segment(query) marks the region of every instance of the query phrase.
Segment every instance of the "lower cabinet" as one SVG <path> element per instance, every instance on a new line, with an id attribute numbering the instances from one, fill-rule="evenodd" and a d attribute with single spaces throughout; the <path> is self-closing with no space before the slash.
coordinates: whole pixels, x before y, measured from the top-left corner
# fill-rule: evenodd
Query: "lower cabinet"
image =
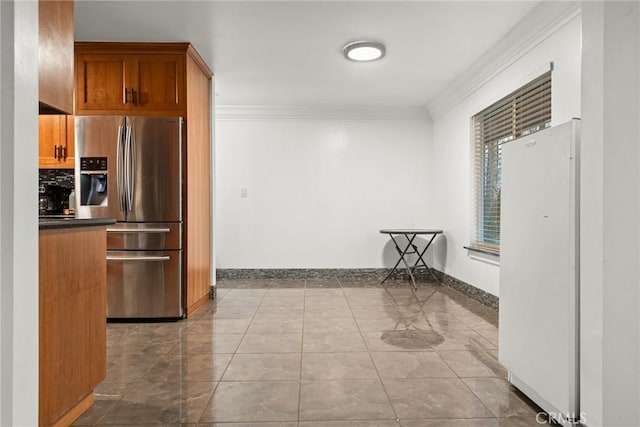
<path id="1" fill-rule="evenodd" d="M 106 377 L 106 234 L 105 225 L 68 228 L 40 230 L 39 238 L 39 426 L 54 426 L 69 425 L 93 403 L 93 389 Z"/>

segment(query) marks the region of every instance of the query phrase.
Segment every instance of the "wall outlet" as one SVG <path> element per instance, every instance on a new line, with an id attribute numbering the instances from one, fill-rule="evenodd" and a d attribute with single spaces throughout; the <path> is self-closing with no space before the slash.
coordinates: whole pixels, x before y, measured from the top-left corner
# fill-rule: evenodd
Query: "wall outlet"
<path id="1" fill-rule="evenodd" d="M 246 198 L 248 194 L 247 188 L 241 188 L 240 191 L 240 197 L 242 198 Z"/>

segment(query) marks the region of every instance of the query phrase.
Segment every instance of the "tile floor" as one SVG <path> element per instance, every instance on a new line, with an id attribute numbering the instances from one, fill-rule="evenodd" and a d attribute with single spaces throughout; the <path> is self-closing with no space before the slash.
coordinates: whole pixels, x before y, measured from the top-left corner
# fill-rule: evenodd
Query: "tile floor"
<path id="1" fill-rule="evenodd" d="M 122 425 L 297 426 L 413 427 L 418 426 L 539 426 L 535 414 L 540 410 L 505 382 L 506 372 L 497 360 L 497 313 L 447 287 L 423 282 L 415 293 L 406 282 L 387 282 L 383 288 L 377 281 L 335 280 L 226 280 L 219 283 L 218 296 L 190 319 L 175 323 L 108 324 L 108 378 L 96 389 L 95 404 L 74 425 Z"/>

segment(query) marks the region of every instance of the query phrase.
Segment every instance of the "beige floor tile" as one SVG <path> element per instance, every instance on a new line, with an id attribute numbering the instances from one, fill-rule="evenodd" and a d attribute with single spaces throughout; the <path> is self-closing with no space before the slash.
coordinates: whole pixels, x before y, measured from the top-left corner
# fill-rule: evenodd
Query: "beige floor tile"
<path id="1" fill-rule="evenodd" d="M 431 343 L 438 338 L 439 334 L 433 332 L 414 330 L 407 330 L 405 331 L 364 332 L 362 334 L 369 351 L 373 352 L 390 351 L 428 351 L 433 349 Z"/>
<path id="2" fill-rule="evenodd" d="M 232 333 L 243 334 L 246 332 L 248 327 L 251 322 L 251 319 L 217 319 L 213 320 L 209 318 L 205 320 L 200 320 L 194 323 L 186 330 L 186 334 L 210 334 L 219 333 L 223 334 Z"/>
<path id="3" fill-rule="evenodd" d="M 302 351 L 302 334 L 246 334 L 242 340 L 237 350 L 238 353 L 298 353 Z"/>
<path id="4" fill-rule="evenodd" d="M 272 306 L 282 306 L 295 308 L 299 308 L 304 306 L 304 294 L 296 295 L 288 295 L 272 296 L 268 293 L 264 298 L 261 303 L 261 307 Z"/>
<path id="5" fill-rule="evenodd" d="M 298 424 L 299 427 L 398 427 L 400 426 L 397 421 L 387 420 L 368 420 L 364 421 L 303 421 Z"/>
<path id="6" fill-rule="evenodd" d="M 224 375 L 221 381 L 246 381 L 269 380 L 300 380 L 300 375 L 301 357 L 299 353 L 281 353 L 277 354 L 235 354 Z"/>
<path id="7" fill-rule="evenodd" d="M 328 333 L 351 332 L 358 332 L 358 327 L 353 318 L 345 317 L 333 318 L 305 317 L 304 324 L 304 333 Z"/>
<path id="8" fill-rule="evenodd" d="M 419 352 L 375 352 L 371 353 L 376 367 L 379 373 L 382 378 L 397 379 L 420 378 L 432 378 L 455 377 L 456 375 L 438 355 L 434 352 Z"/>
<path id="9" fill-rule="evenodd" d="M 506 370 L 499 362 L 496 355 L 491 352 L 493 351 L 478 350 L 472 351 L 436 351 L 440 356 L 459 377 L 493 377 L 506 378 L 507 374 Z"/>
<path id="10" fill-rule="evenodd" d="M 303 352 L 361 352 L 367 350 L 361 335 L 357 332 L 343 332 L 341 333 L 305 333 L 303 336 Z"/>
<path id="11" fill-rule="evenodd" d="M 493 417 L 492 413 L 486 408 L 480 399 L 474 395 L 460 379 L 454 378 L 429 378 L 427 379 L 404 379 L 384 380 L 384 384 L 394 408 L 400 419 L 451 418 L 488 418 Z"/>
<path id="12" fill-rule="evenodd" d="M 530 401 L 525 401 L 506 380 L 495 378 L 465 378 L 463 380 L 474 393 L 496 417 L 527 417 L 534 418 L 538 410 Z"/>
<path id="13" fill-rule="evenodd" d="M 254 422 L 277 421 L 296 421 L 298 417 L 299 381 L 260 381 L 256 382 L 221 382 L 216 389 L 199 422 Z"/>
<path id="14" fill-rule="evenodd" d="M 302 380 L 332 380 L 355 379 L 378 379 L 378 374 L 368 352 L 350 352 L 346 353 L 304 353 L 302 359 Z"/>
<path id="15" fill-rule="evenodd" d="M 300 399 L 300 421 L 321 420 L 327 421 L 334 420 L 364 420 L 373 419 L 380 420 L 396 418 L 382 385 L 379 380 L 343 380 L 339 381 L 303 381 L 301 386 Z"/>
<path id="16" fill-rule="evenodd" d="M 175 382 L 207 381 L 214 382 L 219 381 L 232 358 L 232 354 L 196 353 L 194 354 L 173 354 L 163 357 L 161 361 L 156 364 L 146 377 L 145 380 L 152 383 Z"/>
<path id="17" fill-rule="evenodd" d="M 195 334 L 186 336 L 172 349 L 172 353 L 188 354 L 193 353 L 234 353 L 236 350 L 243 336 L 242 334 L 221 334 L 216 333 L 212 334 Z"/>
<path id="18" fill-rule="evenodd" d="M 441 285 L 419 283 L 419 291 L 413 291 L 407 281 L 391 279 L 382 287 L 379 280 L 330 280 L 220 279 L 217 299 L 206 303 L 192 318 L 172 323 L 108 324 L 108 370 L 106 380 L 96 388 L 96 404 L 77 423 L 107 425 L 205 426 L 244 427 L 483 427 L 536 425 L 535 410 L 521 405 L 521 398 L 503 379 L 507 374 L 497 361 L 497 312 Z"/>
<path id="19" fill-rule="evenodd" d="M 180 423 L 197 422 L 212 394 L 216 384 L 212 382 L 176 382 L 150 383 L 142 380 L 128 393 L 99 421 L 103 424 L 131 424 Z"/>
<path id="20" fill-rule="evenodd" d="M 400 423 L 402 427 L 499 427 L 498 420 L 494 418 L 473 418 L 469 419 L 450 419 L 418 420 L 413 420 L 403 421 Z"/>
<path id="21" fill-rule="evenodd" d="M 246 332 L 248 334 L 275 333 L 302 333 L 303 327 L 303 323 L 301 319 L 271 318 L 259 318 L 253 320 Z"/>

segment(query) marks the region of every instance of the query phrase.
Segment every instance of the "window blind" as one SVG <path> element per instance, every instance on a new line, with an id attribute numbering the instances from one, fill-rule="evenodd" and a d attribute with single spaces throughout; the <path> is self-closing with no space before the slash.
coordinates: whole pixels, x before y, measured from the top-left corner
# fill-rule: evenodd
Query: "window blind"
<path id="1" fill-rule="evenodd" d="M 500 202 L 502 155 L 502 145 L 516 138 L 530 134 L 551 126 L 551 70 L 530 82 L 473 116 L 473 192 L 473 207 L 471 248 L 499 253 L 500 233 Z"/>

